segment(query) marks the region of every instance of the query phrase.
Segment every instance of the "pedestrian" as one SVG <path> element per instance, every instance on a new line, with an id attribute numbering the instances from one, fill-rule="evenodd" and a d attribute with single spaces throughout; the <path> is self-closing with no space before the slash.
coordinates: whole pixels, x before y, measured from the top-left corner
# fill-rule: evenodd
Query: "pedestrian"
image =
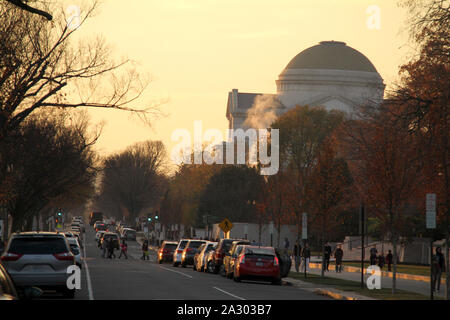
<path id="1" fill-rule="evenodd" d="M 310 256 L 311 256 L 309 246 L 306 242 L 305 247 L 302 251 L 302 262 L 303 266 L 302 269 L 303 271 L 301 272 L 309 272 L 309 268 Z"/>
<path id="2" fill-rule="evenodd" d="M 378 257 L 378 265 L 380 269 L 381 271 L 385 263 L 384 253 L 381 253 Z"/>
<path id="3" fill-rule="evenodd" d="M 442 272 L 445 272 L 445 260 L 440 247 L 436 247 L 436 253 L 432 258 L 432 287 L 433 291 L 440 292 L 440 288 L 441 278 Z"/>
<path id="4" fill-rule="evenodd" d="M 288 239 L 286 236 L 285 240 L 284 245 L 285 250 L 288 251 L 290 246 L 290 244 Z"/>
<path id="5" fill-rule="evenodd" d="M 108 257 L 109 259 L 112 259 L 113 255 L 115 260 L 116 256 L 114 252 L 115 246 L 115 245 L 114 241 L 110 238 L 108 240 L 108 253 L 109 251 Z"/>
<path id="6" fill-rule="evenodd" d="M 324 247 L 324 265 L 323 267 L 325 271 L 329 271 L 329 265 L 331 254 L 331 247 L 327 242 Z"/>
<path id="7" fill-rule="evenodd" d="M 370 250 L 370 265 L 376 265 L 377 255 L 378 254 L 375 244 Z"/>
<path id="8" fill-rule="evenodd" d="M 388 271 L 391 271 L 391 267 L 393 262 L 393 256 L 391 250 L 388 250 L 388 254 L 386 256 L 386 262 L 388 266 Z"/>
<path id="9" fill-rule="evenodd" d="M 106 256 L 107 252 L 107 243 L 106 239 L 103 239 L 100 244 L 102 251 L 102 257 L 104 258 L 108 257 Z"/>
<path id="10" fill-rule="evenodd" d="M 125 239 L 123 239 L 121 244 L 120 247 L 121 245 L 121 250 L 120 254 L 118 258 L 120 259 L 122 255 L 122 253 L 125 257 L 125 259 L 128 259 L 127 254 L 127 244 Z"/>
<path id="11" fill-rule="evenodd" d="M 144 240 L 143 244 L 142 245 L 142 250 L 143 254 L 141 258 L 143 260 L 145 260 L 147 257 L 147 260 L 149 260 L 148 253 L 148 249 L 149 251 L 148 247 L 149 243 L 148 245 L 148 240 Z"/>
<path id="12" fill-rule="evenodd" d="M 301 245 L 300 245 L 298 240 L 297 239 L 293 249 L 292 255 L 294 259 L 295 263 L 295 268 L 297 273 L 299 272 L 299 268 L 301 259 L 301 252 L 302 250 Z"/>
<path id="13" fill-rule="evenodd" d="M 335 250 L 334 257 L 335 255 L 335 268 L 337 273 L 340 272 L 338 273 L 342 272 L 343 267 L 342 264 L 343 254 L 343 250 L 342 250 L 340 245 L 338 245 L 338 246 Z"/>

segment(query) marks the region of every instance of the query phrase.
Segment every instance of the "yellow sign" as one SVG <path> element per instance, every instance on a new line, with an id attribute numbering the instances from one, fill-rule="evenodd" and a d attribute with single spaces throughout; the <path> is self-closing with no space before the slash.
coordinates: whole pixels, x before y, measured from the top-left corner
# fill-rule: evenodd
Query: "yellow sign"
<path id="1" fill-rule="evenodd" d="M 219 225 L 219 226 L 224 233 L 228 233 L 233 227 L 233 225 L 230 220 L 229 221 L 226 217 Z"/>

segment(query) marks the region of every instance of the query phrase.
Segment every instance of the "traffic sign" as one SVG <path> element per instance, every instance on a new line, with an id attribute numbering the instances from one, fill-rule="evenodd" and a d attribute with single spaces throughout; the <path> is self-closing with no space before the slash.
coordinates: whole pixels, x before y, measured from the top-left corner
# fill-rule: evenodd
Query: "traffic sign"
<path id="1" fill-rule="evenodd" d="M 302 216 L 302 238 L 303 240 L 307 240 L 307 213 L 303 213 Z"/>
<path id="2" fill-rule="evenodd" d="M 435 229 L 436 227 L 436 194 L 426 194 L 426 228 L 429 229 Z"/>
<path id="3" fill-rule="evenodd" d="M 219 226 L 224 233 L 228 233 L 233 227 L 233 225 L 230 220 L 229 221 L 226 217 L 219 225 Z"/>

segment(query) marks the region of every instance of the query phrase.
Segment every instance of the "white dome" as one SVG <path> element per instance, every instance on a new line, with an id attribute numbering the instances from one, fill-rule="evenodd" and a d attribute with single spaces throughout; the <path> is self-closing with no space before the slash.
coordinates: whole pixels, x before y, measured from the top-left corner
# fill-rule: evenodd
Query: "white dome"
<path id="1" fill-rule="evenodd" d="M 383 80 L 370 60 L 358 51 L 348 46 L 344 42 L 332 41 L 323 41 L 317 45 L 302 51 L 291 60 L 279 76 L 277 82 L 277 91 L 279 98 L 286 107 L 290 108 L 296 105 L 321 105 L 329 109 L 336 109 L 346 111 L 351 111 L 352 107 L 359 104 L 370 102 L 377 102 L 382 100 L 385 86 Z"/>

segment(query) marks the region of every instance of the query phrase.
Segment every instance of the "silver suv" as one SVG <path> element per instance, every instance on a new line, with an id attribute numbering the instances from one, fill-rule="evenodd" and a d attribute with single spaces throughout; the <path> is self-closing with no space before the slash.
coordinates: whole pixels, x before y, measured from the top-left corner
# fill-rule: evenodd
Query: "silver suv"
<path id="1" fill-rule="evenodd" d="M 8 272 L 18 288 L 25 288 L 35 286 L 44 289 L 55 289 L 66 297 L 73 298 L 75 293 L 75 289 L 69 290 L 66 284 L 67 278 L 71 275 L 66 272 L 68 267 L 75 264 L 75 256 L 70 252 L 70 247 L 64 234 L 53 232 L 25 232 L 21 233 L 14 233 L 11 237 L 4 253 L 0 258 L 1 262 Z"/>

